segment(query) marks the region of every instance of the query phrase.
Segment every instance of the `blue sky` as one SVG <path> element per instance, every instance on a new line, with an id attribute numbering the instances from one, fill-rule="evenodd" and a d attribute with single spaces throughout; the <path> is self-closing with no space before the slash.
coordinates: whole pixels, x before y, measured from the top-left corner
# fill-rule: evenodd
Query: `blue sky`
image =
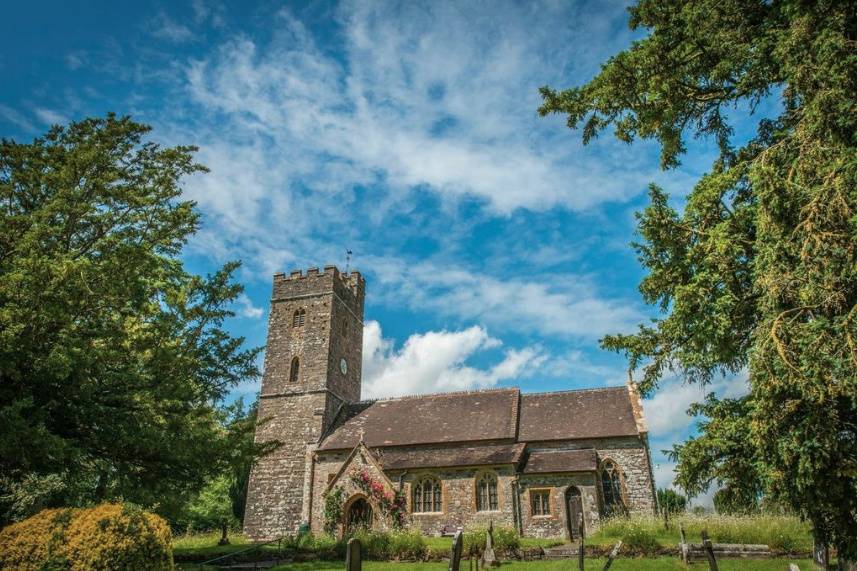
<path id="1" fill-rule="evenodd" d="M 0 27 L 0 136 L 28 141 L 55 123 L 113 111 L 153 125 L 153 138 L 165 144 L 194 144 L 211 173 L 186 180 L 185 192 L 203 212 L 203 228 L 188 245 L 185 261 L 194 272 L 209 272 L 230 259 L 244 262 L 239 277 L 247 288 L 229 328 L 256 346 L 264 343 L 272 273 L 328 264 L 345 265 L 345 249 L 354 251 L 352 265 L 368 278 L 364 356 L 364 397 L 518 385 L 527 392 L 624 384 L 627 377 L 623 358 L 598 349 L 598 339 L 606 333 L 629 331 L 653 315 L 636 290 L 642 271 L 627 243 L 634 239 L 634 211 L 644 206 L 646 185 L 654 181 L 672 192 L 677 205 L 714 158 L 714 142 L 693 139 L 680 169 L 660 171 L 656 144 L 621 144 L 606 134 L 585 148 L 561 117 L 538 118 L 538 86 L 577 86 L 593 76 L 602 62 L 634 40 L 622 2 L 422 3 L 195 2 L 17 2 L 6 5 Z M 693 432 L 693 421 L 683 412 L 702 392 L 671 377 L 646 405 L 659 484 L 670 484 L 671 466 L 659 451 Z M 713 389 L 732 396 L 746 389 L 742 376 L 715 381 Z M 736 137 L 750 135 L 755 120 L 737 124 Z M 259 383 L 246 383 L 234 392 L 252 397 Z"/>

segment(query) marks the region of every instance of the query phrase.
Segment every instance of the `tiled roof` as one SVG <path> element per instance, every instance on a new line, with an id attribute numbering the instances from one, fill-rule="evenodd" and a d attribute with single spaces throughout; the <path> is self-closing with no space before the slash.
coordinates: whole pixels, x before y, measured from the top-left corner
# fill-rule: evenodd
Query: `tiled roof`
<path id="1" fill-rule="evenodd" d="M 427 395 L 356 403 L 343 408 L 338 417 L 335 428 L 321 443 L 320 450 L 351 449 L 362 439 L 369 448 L 457 443 L 478 445 L 487 441 L 530 442 L 584 439 L 639 435 L 628 387 L 611 388 L 530 394 L 522 394 L 516 389 L 507 389 Z"/>
<path id="2" fill-rule="evenodd" d="M 350 449 L 360 441 L 361 435 L 366 445 L 371 448 L 380 447 L 460 442 L 465 443 L 492 440 L 514 440 L 516 435 L 519 393 L 518 389 L 503 389 L 458 393 L 449 393 L 382 400 L 358 405 L 354 415 L 346 420 L 327 437 L 320 446 L 321 450 Z"/>
<path id="3" fill-rule="evenodd" d="M 460 466 L 517 465 L 521 459 L 525 444 L 513 444 L 488 445 L 476 446 L 457 446 L 442 448 L 399 448 L 381 449 L 375 453 L 385 470 L 450 467 Z"/>
<path id="4" fill-rule="evenodd" d="M 533 394 L 522 394 L 518 440 L 525 442 L 596 438 L 616 436 L 637 436 L 638 432 L 628 388 L 624 387 Z"/>
<path id="5" fill-rule="evenodd" d="M 580 450 L 565 450 L 535 451 L 530 453 L 523 471 L 525 474 L 536 473 L 575 472 L 582 471 L 594 471 L 597 467 L 597 457 L 594 449 L 582 449 Z"/>

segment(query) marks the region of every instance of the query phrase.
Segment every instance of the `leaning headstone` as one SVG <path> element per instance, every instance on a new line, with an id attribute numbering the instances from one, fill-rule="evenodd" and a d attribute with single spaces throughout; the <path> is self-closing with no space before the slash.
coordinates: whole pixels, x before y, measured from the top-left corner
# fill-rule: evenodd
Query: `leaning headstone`
<path id="1" fill-rule="evenodd" d="M 621 540 L 616 543 L 611 551 L 605 564 L 602 571 L 608 571 L 612 565 L 614 559 L 617 557 L 622 545 L 622 541 Z"/>
<path id="2" fill-rule="evenodd" d="M 493 547 L 493 521 L 490 521 L 486 534 L 486 547 L 483 553 L 482 560 L 483 567 L 498 567 L 500 563 L 495 554 Z"/>
<path id="3" fill-rule="evenodd" d="M 346 571 L 361 571 L 362 566 L 361 547 L 360 539 L 352 538 L 347 542 L 346 559 Z"/>
<path id="4" fill-rule="evenodd" d="M 788 567 L 788 571 L 800 571 L 800 569 L 796 564 L 792 563 L 790 563 Z"/>
<path id="5" fill-rule="evenodd" d="M 462 536 L 462 530 L 457 530 L 453 538 L 453 542 L 448 571 L 459 571 L 459 568 L 462 550 L 462 545 L 463 541 Z"/>
<path id="6" fill-rule="evenodd" d="M 828 546 L 814 538 L 813 545 L 813 562 L 815 566 L 825 570 L 828 568 L 829 553 Z"/>

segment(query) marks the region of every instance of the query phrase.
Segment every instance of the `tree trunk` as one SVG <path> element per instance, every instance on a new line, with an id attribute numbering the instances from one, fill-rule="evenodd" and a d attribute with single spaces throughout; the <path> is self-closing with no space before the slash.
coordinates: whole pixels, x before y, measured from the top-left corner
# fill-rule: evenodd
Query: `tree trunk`
<path id="1" fill-rule="evenodd" d="M 221 529 L 222 535 L 217 545 L 228 545 L 229 541 L 227 536 L 228 530 L 228 525 L 225 521 L 221 525 Z"/>

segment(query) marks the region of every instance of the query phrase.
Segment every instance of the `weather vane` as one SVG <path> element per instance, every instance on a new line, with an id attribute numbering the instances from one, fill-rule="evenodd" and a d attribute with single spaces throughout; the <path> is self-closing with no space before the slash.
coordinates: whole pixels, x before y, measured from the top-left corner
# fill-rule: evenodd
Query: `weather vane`
<path id="1" fill-rule="evenodd" d="M 348 249 L 346 249 L 346 264 L 345 273 L 347 274 L 349 273 L 351 257 L 352 257 L 352 250 Z"/>

